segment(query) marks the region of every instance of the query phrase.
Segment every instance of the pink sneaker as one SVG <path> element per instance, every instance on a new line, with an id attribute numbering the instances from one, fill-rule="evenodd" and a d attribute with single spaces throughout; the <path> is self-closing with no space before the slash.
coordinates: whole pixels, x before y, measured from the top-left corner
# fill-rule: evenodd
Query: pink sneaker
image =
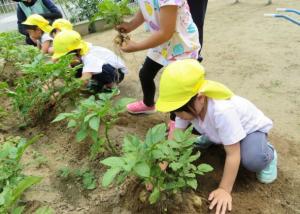
<path id="1" fill-rule="evenodd" d="M 171 120 L 170 120 L 168 124 L 168 139 L 171 140 L 172 140 L 173 136 L 173 133 L 175 129 L 175 121 Z"/>
<path id="2" fill-rule="evenodd" d="M 142 113 L 146 114 L 150 114 L 155 112 L 155 107 L 153 106 L 150 107 L 145 105 L 143 102 L 144 101 L 136 101 L 138 102 L 131 103 L 127 105 L 127 111 L 132 114 L 142 114 Z"/>

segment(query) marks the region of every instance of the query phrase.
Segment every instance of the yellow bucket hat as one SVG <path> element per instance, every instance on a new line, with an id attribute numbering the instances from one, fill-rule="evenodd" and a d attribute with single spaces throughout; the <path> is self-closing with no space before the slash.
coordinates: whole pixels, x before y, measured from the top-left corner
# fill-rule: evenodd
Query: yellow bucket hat
<path id="1" fill-rule="evenodd" d="M 56 29 L 63 30 L 73 30 L 73 25 L 68 20 L 60 18 L 61 19 L 57 19 L 52 23 L 52 27 Z"/>
<path id="2" fill-rule="evenodd" d="M 21 23 L 24 25 L 34 26 L 38 26 L 43 32 L 50 33 L 53 29 L 53 28 L 50 24 L 49 26 L 49 21 L 47 20 L 43 17 L 42 16 L 37 14 L 32 14 L 34 15 L 30 15 L 24 22 Z"/>
<path id="3" fill-rule="evenodd" d="M 61 56 L 65 55 L 71 51 L 78 49 L 82 50 L 79 54 L 84 55 L 88 52 L 89 48 L 87 43 L 83 40 L 78 32 L 71 30 L 63 30 L 54 37 L 53 43 L 54 53 L 52 57 L 54 59 L 60 58 Z"/>
<path id="4" fill-rule="evenodd" d="M 217 99 L 229 99 L 234 95 L 233 92 L 224 85 L 215 81 L 205 80 L 205 71 L 201 64 L 197 60 L 191 59 L 187 59 L 183 60 L 179 60 L 168 65 L 164 70 L 160 80 L 159 95 L 155 108 L 159 111 L 164 112 L 168 112 L 173 111 L 181 107 L 187 103 L 192 97 L 199 93 L 201 93 L 206 96 L 210 98 Z"/>

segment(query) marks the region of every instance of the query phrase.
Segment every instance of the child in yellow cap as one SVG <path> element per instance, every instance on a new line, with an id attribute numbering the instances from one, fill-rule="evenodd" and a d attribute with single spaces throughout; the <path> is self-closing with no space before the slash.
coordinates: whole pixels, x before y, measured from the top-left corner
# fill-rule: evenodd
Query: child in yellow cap
<path id="1" fill-rule="evenodd" d="M 71 30 L 63 30 L 55 36 L 53 43 L 54 53 L 52 57 L 54 61 L 64 55 L 72 53 L 75 54 L 74 61 L 80 62 L 84 66 L 77 71 L 76 77 L 81 79 L 84 83 L 87 88 L 96 93 L 101 92 L 109 92 L 113 89 L 118 87 L 117 86 L 124 78 L 125 73 L 127 73 L 127 69 L 122 59 L 116 55 L 111 51 L 105 48 L 93 45 L 82 40 L 80 34 L 75 31 Z"/>
<path id="2" fill-rule="evenodd" d="M 26 29 L 32 41 L 34 41 L 41 50 L 43 54 L 44 53 L 47 54 L 47 53 L 52 54 L 51 48 L 53 39 L 49 34 L 53 29 L 49 23 L 50 22 L 41 16 L 42 15 L 35 14 L 29 16 L 26 20 L 27 21 L 22 22 L 23 25 Z"/>
<path id="3" fill-rule="evenodd" d="M 52 24 L 53 29 L 50 34 L 52 38 L 53 37 L 54 38 L 56 34 L 62 31 L 63 30 L 73 30 L 73 26 L 71 22 L 65 19 L 61 18 L 60 19 L 56 19 Z"/>
<path id="4" fill-rule="evenodd" d="M 238 171 L 240 163 L 247 169 L 256 173 L 258 180 L 263 183 L 272 183 L 277 177 L 277 154 L 274 148 L 268 141 L 268 133 L 272 127 L 272 121 L 268 118 L 253 104 L 249 101 L 236 95 L 225 86 L 220 83 L 204 79 L 205 72 L 203 67 L 196 60 L 188 59 L 175 62 L 166 67 L 161 77 L 158 100 L 156 104 L 156 110 L 163 112 L 169 112 L 174 111 L 176 115 L 175 128 L 185 129 L 188 125 L 190 121 L 197 131 L 208 138 L 210 142 L 223 145 L 226 153 L 226 159 L 222 178 L 218 188 L 210 193 L 208 198 L 211 203 L 209 209 L 216 207 L 216 213 L 224 213 L 228 210 L 232 210 L 232 200 L 231 193 Z"/>

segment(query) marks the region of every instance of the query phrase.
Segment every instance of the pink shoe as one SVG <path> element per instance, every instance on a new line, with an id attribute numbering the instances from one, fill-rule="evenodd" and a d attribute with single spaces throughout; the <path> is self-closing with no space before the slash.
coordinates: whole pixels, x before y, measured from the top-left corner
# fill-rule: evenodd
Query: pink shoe
<path id="1" fill-rule="evenodd" d="M 153 106 L 150 107 L 145 105 L 143 102 L 144 101 L 136 101 L 138 102 L 131 103 L 127 105 L 127 111 L 132 114 L 142 114 L 142 113 L 146 114 L 150 114 L 155 112 L 155 107 Z"/>
<path id="2" fill-rule="evenodd" d="M 168 139 L 171 140 L 173 139 L 173 133 L 175 129 L 175 121 L 171 120 L 170 120 L 168 124 Z"/>

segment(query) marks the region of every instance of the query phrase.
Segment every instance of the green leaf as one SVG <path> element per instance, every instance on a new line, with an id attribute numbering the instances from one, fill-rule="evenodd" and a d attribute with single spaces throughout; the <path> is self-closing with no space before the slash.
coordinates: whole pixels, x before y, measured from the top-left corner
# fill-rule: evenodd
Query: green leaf
<path id="1" fill-rule="evenodd" d="M 157 150 L 153 150 L 152 153 L 154 159 L 160 160 L 166 157 L 162 151 L 158 149 Z"/>
<path id="2" fill-rule="evenodd" d="M 171 168 L 175 171 L 176 171 L 182 167 L 184 165 L 181 163 L 177 162 L 173 162 L 168 166 Z"/>
<path id="3" fill-rule="evenodd" d="M 160 142 L 164 140 L 166 140 L 166 134 L 167 128 L 165 123 L 161 123 L 163 124 L 159 124 L 148 130 L 145 141 L 146 144 L 149 145 L 155 144 Z"/>
<path id="4" fill-rule="evenodd" d="M 89 171 L 83 174 L 83 178 L 82 183 L 83 181 L 83 187 L 86 189 L 91 190 L 96 188 L 96 180 L 94 176 L 94 173 Z"/>
<path id="5" fill-rule="evenodd" d="M 196 160 L 200 157 L 200 153 L 199 150 L 196 154 L 189 157 L 189 162 L 192 162 Z"/>
<path id="6" fill-rule="evenodd" d="M 80 129 L 80 131 L 76 133 L 76 140 L 77 142 L 81 142 L 83 140 L 87 137 L 87 130 L 83 129 Z"/>
<path id="7" fill-rule="evenodd" d="M 121 168 L 110 168 L 112 169 L 108 169 L 105 173 L 102 180 L 102 186 L 105 187 L 109 186 L 112 182 L 117 174 L 121 171 Z"/>
<path id="8" fill-rule="evenodd" d="M 118 167 L 122 167 L 125 163 L 124 160 L 120 157 L 111 157 L 107 158 L 99 162 L 107 166 L 109 166 L 114 168 Z"/>
<path id="9" fill-rule="evenodd" d="M 120 99 L 116 102 L 114 106 L 116 107 L 114 107 L 118 112 L 122 112 L 126 110 L 126 108 L 127 104 L 131 103 L 135 101 L 135 99 L 129 98 L 123 98 L 121 99 Z"/>
<path id="10" fill-rule="evenodd" d="M 68 123 L 67 128 L 71 128 L 76 126 L 77 124 L 78 123 L 74 120 L 72 118 Z"/>
<path id="11" fill-rule="evenodd" d="M 38 183 L 43 179 L 40 177 L 32 176 L 28 176 L 23 179 L 16 184 L 11 191 L 9 196 L 4 198 L 6 199 L 5 204 L 6 209 L 8 209 L 12 207 L 21 196 L 22 193 L 27 189 L 33 185 Z"/>
<path id="12" fill-rule="evenodd" d="M 197 170 L 199 170 L 201 172 L 206 173 L 207 172 L 211 172 L 213 169 L 213 167 L 208 164 L 201 164 L 197 166 Z"/>
<path id="13" fill-rule="evenodd" d="M 168 140 L 167 142 L 170 147 L 175 149 L 180 148 L 180 144 L 172 140 Z"/>
<path id="14" fill-rule="evenodd" d="M 11 213 L 12 214 L 22 214 L 23 210 L 24 210 L 25 206 L 21 206 L 14 208 Z"/>
<path id="15" fill-rule="evenodd" d="M 93 143 L 90 149 L 90 151 L 91 159 L 94 160 L 100 152 L 102 152 L 104 149 L 103 145 L 105 142 L 101 137 L 99 140 Z"/>
<path id="16" fill-rule="evenodd" d="M 39 208 L 33 213 L 36 214 L 54 214 L 54 210 L 50 207 L 48 206 L 44 206 Z"/>
<path id="17" fill-rule="evenodd" d="M 70 113 L 60 113 L 52 122 L 52 123 L 61 121 L 62 120 L 63 120 L 69 116 L 70 116 Z"/>
<path id="18" fill-rule="evenodd" d="M 133 170 L 140 176 L 145 178 L 146 176 L 146 178 L 150 176 L 150 168 L 148 164 L 144 162 L 141 162 L 134 166 Z"/>
<path id="19" fill-rule="evenodd" d="M 90 128 L 98 132 L 100 123 L 100 118 L 96 116 L 92 117 L 89 121 L 89 124 Z"/>
<path id="20" fill-rule="evenodd" d="M 150 204 L 153 204 L 157 202 L 160 197 L 160 192 L 158 188 L 159 187 L 155 187 L 153 191 L 150 195 L 149 198 Z"/>
<path id="21" fill-rule="evenodd" d="M 124 142 L 123 147 L 122 147 L 124 152 L 126 153 L 129 152 L 137 151 L 139 147 L 141 144 L 140 140 L 136 136 L 132 135 L 127 135 L 126 137 L 125 135 Z"/>
<path id="22" fill-rule="evenodd" d="M 189 185 L 191 187 L 195 190 L 197 189 L 197 180 L 195 179 L 188 179 L 187 181 L 187 185 Z"/>
<path id="23" fill-rule="evenodd" d="M 84 123 L 90 120 L 90 118 L 97 115 L 97 113 L 90 113 L 92 114 L 87 114 L 89 115 L 85 116 L 84 121 Z"/>
<path id="24" fill-rule="evenodd" d="M 16 154 L 16 160 L 19 161 L 20 161 L 21 158 L 28 146 L 29 146 L 35 143 L 40 139 L 42 135 L 40 134 L 35 136 L 34 137 L 29 140 L 28 140 L 21 138 L 19 143 L 18 146 Z"/>
<path id="25" fill-rule="evenodd" d="M 173 133 L 173 137 L 176 142 L 181 142 L 185 140 L 185 135 L 183 131 L 179 129 L 175 129 Z"/>

